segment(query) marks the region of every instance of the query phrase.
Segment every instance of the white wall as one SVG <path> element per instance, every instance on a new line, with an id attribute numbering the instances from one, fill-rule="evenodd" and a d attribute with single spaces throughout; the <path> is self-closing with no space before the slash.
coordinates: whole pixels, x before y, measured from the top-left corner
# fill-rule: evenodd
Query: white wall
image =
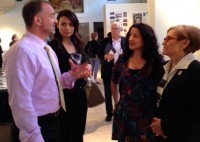
<path id="1" fill-rule="evenodd" d="M 18 34 L 19 37 L 21 37 L 25 31 L 25 27 L 21 14 L 22 10 L 21 12 L 23 5 L 29 0 L 23 0 L 20 2 L 16 2 L 16 6 L 12 9 L 6 13 L 2 15 L 0 15 L 0 38 L 2 39 L 2 43 L 1 43 L 3 50 L 5 50 L 9 49 L 9 42 L 11 41 L 11 37 L 14 33 Z M 103 22 L 103 8 L 105 4 L 110 3 L 125 3 L 142 2 L 146 2 L 146 0 L 118 0 L 114 1 L 100 0 L 83 0 L 84 2 L 84 6 L 85 12 L 83 13 L 77 13 L 77 18 L 78 16 L 80 23 L 89 22 L 89 29 L 90 33 L 93 32 L 93 22 Z"/>
<path id="2" fill-rule="evenodd" d="M 171 26 L 178 24 L 191 24 L 200 27 L 200 0 L 148 0 L 149 9 L 148 12 L 149 20 L 149 24 L 154 27 L 161 47 L 162 47 L 161 43 L 166 34 L 166 30 Z M 0 37 L 2 40 L 1 44 L 4 50 L 8 50 L 10 41 L 13 33 L 17 33 L 21 37 L 25 31 L 25 26 L 21 14 L 21 10 L 25 2 L 29 0 L 22 0 L 22 2 L 17 2 L 15 8 L 14 8 L 5 14 L 0 15 Z M 105 4 L 127 3 L 140 2 L 146 2 L 146 0 L 118 0 L 111 2 L 106 1 L 108 0 L 84 0 L 84 4 L 85 13 L 77 14 L 80 22 L 89 22 L 89 28 L 91 33 L 93 29 L 93 22 L 103 22 L 104 17 L 103 14 L 103 8 Z"/>
<path id="3" fill-rule="evenodd" d="M 121 23 L 123 27 L 123 29 L 121 33 L 122 36 L 126 36 L 127 32 L 128 32 L 129 28 L 133 23 L 133 13 L 141 13 L 142 15 L 145 14 L 145 16 L 142 16 L 142 22 L 144 23 L 148 23 L 147 18 L 148 20 L 148 7 L 147 3 L 125 3 L 121 4 L 107 4 L 105 5 L 104 14 L 105 15 L 104 20 L 104 26 L 105 24 L 104 35 L 106 35 L 109 31 L 110 33 L 110 24 L 115 21 L 118 20 L 120 21 L 117 21 Z M 120 14 L 121 12 L 121 17 L 118 18 L 114 16 L 116 15 L 115 14 L 118 14 L 116 13 Z M 128 14 L 124 17 L 123 13 L 125 12 Z M 126 23 L 127 23 L 127 26 L 125 26 L 122 24 Z M 122 21 L 124 20 L 127 20 L 127 22 Z M 111 19 L 111 17 L 113 17 L 115 18 L 113 19 Z M 115 13 L 111 15 L 110 13 Z"/>
<path id="4" fill-rule="evenodd" d="M 196 26 L 200 28 L 200 1 L 198 0 L 151 0 L 149 2 L 151 3 L 155 3 L 155 19 L 151 19 L 152 21 L 155 20 L 155 31 L 158 37 L 159 42 L 162 48 L 162 42 L 164 37 L 166 36 L 166 32 L 169 27 L 179 24 L 190 24 Z"/>

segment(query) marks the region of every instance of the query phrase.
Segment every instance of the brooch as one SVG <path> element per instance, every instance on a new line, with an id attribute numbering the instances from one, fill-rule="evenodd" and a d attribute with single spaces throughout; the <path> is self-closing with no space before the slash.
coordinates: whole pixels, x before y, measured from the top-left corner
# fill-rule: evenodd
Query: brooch
<path id="1" fill-rule="evenodd" d="M 178 71 L 178 75 L 181 75 L 182 73 L 182 71 Z"/>

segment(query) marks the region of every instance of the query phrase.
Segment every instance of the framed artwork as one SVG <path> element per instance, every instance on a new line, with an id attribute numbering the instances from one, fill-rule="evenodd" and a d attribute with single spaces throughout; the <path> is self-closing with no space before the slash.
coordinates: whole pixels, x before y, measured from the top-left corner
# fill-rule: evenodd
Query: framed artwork
<path id="1" fill-rule="evenodd" d="M 142 21 L 142 13 L 133 13 L 133 24 L 141 23 Z"/>
<path id="2" fill-rule="evenodd" d="M 90 37 L 89 32 L 89 23 L 79 23 L 79 33 L 81 36 L 83 40 L 84 44 L 84 47 L 86 45 L 89 40 L 89 35 Z"/>
<path id="3" fill-rule="evenodd" d="M 133 24 L 139 23 L 143 22 L 141 23 L 147 23 L 147 20 L 148 12 L 139 12 L 137 13 L 133 13 Z"/>
<path id="4" fill-rule="evenodd" d="M 59 11 L 64 9 L 68 9 L 76 13 L 84 13 L 84 11 L 83 0 L 49 0 L 49 1 L 53 7 L 56 12 L 60 12 Z"/>

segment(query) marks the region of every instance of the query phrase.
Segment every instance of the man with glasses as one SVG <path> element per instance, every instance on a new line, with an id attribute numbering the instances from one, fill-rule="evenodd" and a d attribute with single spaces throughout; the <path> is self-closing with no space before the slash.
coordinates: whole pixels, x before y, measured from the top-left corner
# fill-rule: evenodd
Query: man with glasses
<path id="1" fill-rule="evenodd" d="M 111 82 L 112 70 L 114 66 L 114 64 L 117 60 L 120 54 L 122 54 L 125 48 L 125 37 L 120 36 L 120 31 L 121 33 L 122 28 L 121 24 L 118 22 L 113 22 L 111 25 L 111 36 L 103 39 L 100 44 L 100 51 L 99 56 L 101 60 L 102 65 L 101 66 L 101 77 L 103 80 L 104 90 L 105 98 L 105 102 L 107 117 L 106 115 L 105 121 L 109 122 L 110 121 L 112 120 L 112 115 L 113 115 L 112 111 L 113 111 L 112 99 L 111 86 Z"/>

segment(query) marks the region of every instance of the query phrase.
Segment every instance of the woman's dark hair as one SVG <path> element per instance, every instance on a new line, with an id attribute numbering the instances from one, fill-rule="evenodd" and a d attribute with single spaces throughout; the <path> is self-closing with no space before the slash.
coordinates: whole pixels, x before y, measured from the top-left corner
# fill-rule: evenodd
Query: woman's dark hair
<path id="1" fill-rule="evenodd" d="M 131 55 L 132 55 L 134 51 L 129 49 L 129 41 L 130 33 L 132 28 L 137 28 L 140 32 L 142 37 L 143 43 L 142 52 L 142 58 L 143 58 L 149 61 L 150 60 L 154 59 L 155 60 L 163 61 L 163 59 L 162 55 L 159 54 L 158 48 L 159 48 L 156 36 L 154 31 L 149 25 L 142 23 L 136 23 L 138 24 L 133 24 L 130 28 L 126 36 L 126 48 L 124 52 L 124 56 L 123 57 L 125 61 L 127 61 Z"/>
<path id="2" fill-rule="evenodd" d="M 58 13 L 57 19 L 59 23 L 59 19 L 64 16 L 65 17 L 67 17 L 72 23 L 74 27 L 74 32 L 72 36 L 70 37 L 71 43 L 72 41 L 77 51 L 82 52 L 83 52 L 83 41 L 79 33 L 78 34 L 79 26 L 79 21 L 76 15 L 71 11 L 67 9 L 63 10 Z M 54 37 L 54 39 L 58 41 L 59 44 L 63 43 L 62 42 L 62 37 L 60 33 L 58 28 L 56 26 Z"/>

